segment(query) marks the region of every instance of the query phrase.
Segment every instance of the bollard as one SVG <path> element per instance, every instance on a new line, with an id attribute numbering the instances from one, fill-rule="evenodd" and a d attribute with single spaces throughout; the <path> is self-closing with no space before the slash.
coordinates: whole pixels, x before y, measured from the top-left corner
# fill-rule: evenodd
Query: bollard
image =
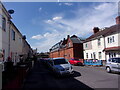
<path id="1" fill-rule="evenodd" d="M 2 90 L 2 63 L 0 63 L 0 90 Z"/>

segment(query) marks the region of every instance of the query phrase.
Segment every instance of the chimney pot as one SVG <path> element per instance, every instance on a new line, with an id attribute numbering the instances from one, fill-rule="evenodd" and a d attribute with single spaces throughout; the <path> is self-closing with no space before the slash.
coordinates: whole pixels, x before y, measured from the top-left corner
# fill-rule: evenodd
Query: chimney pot
<path id="1" fill-rule="evenodd" d="M 116 19 L 116 24 L 120 24 L 120 16 L 117 16 Z"/>
<path id="2" fill-rule="evenodd" d="M 93 30 L 94 34 L 98 32 L 99 32 L 99 28 L 98 27 L 94 27 Z"/>
<path id="3" fill-rule="evenodd" d="M 71 35 L 67 35 L 67 38 L 71 37 L 69 36 Z"/>

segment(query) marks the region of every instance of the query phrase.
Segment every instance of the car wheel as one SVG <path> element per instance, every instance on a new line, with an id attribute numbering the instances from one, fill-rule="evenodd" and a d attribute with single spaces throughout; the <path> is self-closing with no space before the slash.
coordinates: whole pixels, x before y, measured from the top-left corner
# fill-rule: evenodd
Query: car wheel
<path id="1" fill-rule="evenodd" d="M 109 74 L 111 71 L 110 67 L 107 67 L 106 70 Z"/>

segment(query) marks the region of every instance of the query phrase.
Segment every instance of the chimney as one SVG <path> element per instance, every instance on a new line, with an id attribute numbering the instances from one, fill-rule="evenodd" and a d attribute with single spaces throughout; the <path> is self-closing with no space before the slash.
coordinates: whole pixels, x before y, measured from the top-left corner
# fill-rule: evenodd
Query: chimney
<path id="1" fill-rule="evenodd" d="M 98 27 L 94 27 L 93 30 L 94 34 L 98 32 L 99 32 L 99 28 Z"/>
<path id="2" fill-rule="evenodd" d="M 70 35 L 67 35 L 67 39 L 70 38 Z"/>
<path id="3" fill-rule="evenodd" d="M 116 19 L 116 24 L 120 24 L 120 16 L 117 16 Z"/>
<path id="4" fill-rule="evenodd" d="M 65 41 L 65 38 L 62 40 Z"/>

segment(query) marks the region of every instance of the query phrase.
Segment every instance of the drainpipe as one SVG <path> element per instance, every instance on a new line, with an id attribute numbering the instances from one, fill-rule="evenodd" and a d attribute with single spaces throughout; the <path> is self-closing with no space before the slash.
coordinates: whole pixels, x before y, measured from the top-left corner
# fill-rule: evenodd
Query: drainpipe
<path id="1" fill-rule="evenodd" d="M 10 31 L 11 21 L 9 19 L 8 23 L 9 21 L 9 28 L 8 32 L 9 30 L 9 35 L 8 40 L 9 38 L 8 47 L 8 54 L 10 57 Z"/>
<path id="2" fill-rule="evenodd" d="M 104 43 L 104 48 L 106 48 L 105 37 L 103 35 Z M 106 53 L 104 50 L 105 54 L 105 60 L 107 60 Z"/>

